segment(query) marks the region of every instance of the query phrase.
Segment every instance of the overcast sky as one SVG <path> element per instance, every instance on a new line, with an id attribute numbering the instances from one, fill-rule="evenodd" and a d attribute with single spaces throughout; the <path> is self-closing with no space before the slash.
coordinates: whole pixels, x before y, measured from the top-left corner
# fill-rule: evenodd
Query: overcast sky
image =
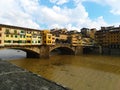
<path id="1" fill-rule="evenodd" d="M 43 29 L 62 28 L 66 28 L 70 30 L 72 29 L 76 29 L 78 30 L 84 27 L 91 28 L 98 28 L 98 29 L 102 26 L 116 25 L 117 27 L 120 23 L 120 1 L 118 0 L 0 0 L 0 24 L 8 24 L 18 26 L 33 28 L 38 29 Z"/>

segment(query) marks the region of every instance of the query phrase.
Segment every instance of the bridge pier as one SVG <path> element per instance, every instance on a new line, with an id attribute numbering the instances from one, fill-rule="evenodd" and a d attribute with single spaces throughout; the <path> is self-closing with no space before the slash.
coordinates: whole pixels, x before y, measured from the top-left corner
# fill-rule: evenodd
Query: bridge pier
<path id="1" fill-rule="evenodd" d="M 81 46 L 77 47 L 75 47 L 75 55 L 79 55 L 83 54 L 83 47 Z"/>
<path id="2" fill-rule="evenodd" d="M 43 46 L 40 46 L 40 58 L 49 58 L 49 46 L 45 45 L 41 45 Z"/>
<path id="3" fill-rule="evenodd" d="M 99 54 L 103 54 L 103 47 L 101 46 L 99 46 Z"/>

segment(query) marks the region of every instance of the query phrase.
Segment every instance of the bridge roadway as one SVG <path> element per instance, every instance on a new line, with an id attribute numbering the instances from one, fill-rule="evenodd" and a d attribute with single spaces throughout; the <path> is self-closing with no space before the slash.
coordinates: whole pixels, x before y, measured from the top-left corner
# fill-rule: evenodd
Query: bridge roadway
<path id="1" fill-rule="evenodd" d="M 0 90 L 70 90 L 67 88 L 62 86 L 57 84 L 57 83 L 50 81 L 42 77 L 37 75 L 38 74 L 33 74 L 33 73 L 20 68 L 21 67 L 18 67 L 8 62 L 0 60 Z"/>
<path id="2" fill-rule="evenodd" d="M 82 52 L 82 46 L 72 46 L 69 44 L 64 44 L 62 43 L 60 44 L 61 43 L 54 45 L 12 45 L 0 46 L 0 49 L 15 49 L 22 50 L 26 52 L 27 58 L 49 58 L 50 54 L 50 52 L 51 52 L 56 49 L 59 49 L 60 50 L 62 54 L 77 55 L 78 55 L 82 54 L 83 50 Z"/>

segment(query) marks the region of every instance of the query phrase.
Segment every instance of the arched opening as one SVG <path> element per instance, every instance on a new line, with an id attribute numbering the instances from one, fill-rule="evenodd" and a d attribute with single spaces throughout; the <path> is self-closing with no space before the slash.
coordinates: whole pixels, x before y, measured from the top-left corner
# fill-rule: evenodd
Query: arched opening
<path id="1" fill-rule="evenodd" d="M 29 58 L 39 58 L 40 56 L 40 54 L 31 50 L 25 49 L 20 49 L 26 52 L 26 57 Z"/>
<path id="2" fill-rule="evenodd" d="M 50 53 L 50 55 L 57 55 L 55 54 L 64 55 L 75 55 L 75 53 L 72 49 L 65 47 L 60 47 L 53 49 Z"/>
<path id="3" fill-rule="evenodd" d="M 26 49 L 16 48 L 8 48 L 4 49 L 1 49 L 0 52 L 0 59 L 5 60 L 15 59 L 22 58 L 39 58 L 40 55 L 36 52 Z"/>

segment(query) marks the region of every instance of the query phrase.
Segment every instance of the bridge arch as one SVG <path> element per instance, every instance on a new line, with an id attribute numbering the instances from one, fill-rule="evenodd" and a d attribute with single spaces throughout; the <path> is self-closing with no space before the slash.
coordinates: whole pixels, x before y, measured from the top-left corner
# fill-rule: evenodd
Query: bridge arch
<path id="1" fill-rule="evenodd" d="M 26 52 L 26 57 L 29 58 L 39 58 L 40 56 L 40 54 L 32 50 L 28 49 L 18 49 Z M 17 49 L 17 48 L 16 47 L 16 49 Z"/>
<path id="2" fill-rule="evenodd" d="M 39 58 L 40 56 L 39 49 L 38 51 L 33 49 L 33 50 L 30 48 L 26 48 L 20 47 L 22 48 L 18 47 L 8 47 L 4 48 L 0 49 L 0 50 L 7 49 L 5 50 L 10 49 L 17 50 L 21 50 L 25 52 L 26 52 L 26 58 Z"/>
<path id="3" fill-rule="evenodd" d="M 56 48 L 52 48 L 50 51 L 50 53 L 56 51 L 60 52 L 59 53 L 59 54 L 68 55 L 75 55 L 75 52 L 72 48 L 68 47 L 54 47 Z"/>

